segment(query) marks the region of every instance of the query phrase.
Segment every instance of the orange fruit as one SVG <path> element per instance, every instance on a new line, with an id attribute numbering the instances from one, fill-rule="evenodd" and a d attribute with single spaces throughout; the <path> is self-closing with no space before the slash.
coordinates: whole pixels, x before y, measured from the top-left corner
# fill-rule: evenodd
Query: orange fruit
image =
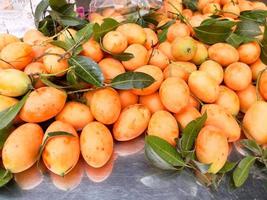
<path id="1" fill-rule="evenodd" d="M 146 35 L 146 39 L 147 37 L 146 41 L 144 45 L 148 50 L 150 49 L 154 46 L 158 44 L 158 39 L 157 35 L 152 29 L 148 28 L 144 28 L 145 33 Z"/>
<path id="2" fill-rule="evenodd" d="M 25 67 L 24 72 L 29 75 L 40 74 L 45 74 L 47 73 L 45 67 L 43 63 L 39 62 L 34 62 L 32 63 L 31 63 Z M 36 81 L 34 87 L 37 88 L 39 88 L 45 86 L 45 84 L 39 79 L 37 80 Z"/>
<path id="3" fill-rule="evenodd" d="M 181 37 L 190 36 L 190 31 L 189 27 L 186 24 L 178 22 L 173 24 L 168 28 L 167 36 L 167 40 L 170 42 L 174 41 L 176 37 Z"/>
<path id="4" fill-rule="evenodd" d="M 9 34 L 5 33 L 1 33 L 0 36 L 0 53 L 2 49 L 7 45 L 14 42 L 18 42 L 20 41 L 16 36 Z"/>
<path id="5" fill-rule="evenodd" d="M 242 44 L 238 49 L 239 57 L 239 61 L 247 64 L 251 64 L 257 61 L 260 56 L 261 52 L 261 50 L 260 45 L 256 42 L 249 42 L 251 43 Z"/>
<path id="6" fill-rule="evenodd" d="M 120 25 L 117 29 L 117 31 L 121 32 L 127 39 L 129 45 L 134 44 L 139 44 L 143 45 L 146 41 L 146 34 L 144 30 L 140 25 L 132 23 L 127 23 Z"/>
<path id="7" fill-rule="evenodd" d="M 121 32 L 117 31 L 110 31 L 104 36 L 103 41 L 103 47 L 107 50 L 113 54 L 119 54 L 123 52 L 127 47 L 128 46 L 127 37 L 122 34 Z"/>
<path id="8" fill-rule="evenodd" d="M 172 53 L 174 57 L 177 61 L 188 61 L 192 59 L 195 55 L 197 51 L 197 43 L 192 37 L 188 36 L 184 37 L 177 37 L 172 43 Z"/>
<path id="9" fill-rule="evenodd" d="M 84 50 L 80 53 L 83 55 L 88 57 L 92 59 L 96 62 L 99 62 L 104 56 L 103 51 L 101 49 L 100 44 L 93 40 L 94 39 L 90 39 L 82 45 L 83 49 Z"/>
<path id="10" fill-rule="evenodd" d="M 165 108 L 160 99 L 159 93 L 157 92 L 154 93 L 149 95 L 141 96 L 140 97 L 139 103 L 145 106 L 149 109 L 152 114 L 160 110 L 165 110 Z"/>
<path id="11" fill-rule="evenodd" d="M 157 49 L 153 49 L 149 50 L 148 54 L 149 58 L 149 62 L 148 64 L 157 66 L 162 69 L 166 68 L 169 63 L 169 58 L 163 53 L 159 50 Z"/>
<path id="12" fill-rule="evenodd" d="M 119 92 L 120 102 L 121 100 L 121 105 L 122 109 L 128 106 L 133 105 L 138 103 L 138 96 L 132 93 L 131 90 L 120 90 Z"/>

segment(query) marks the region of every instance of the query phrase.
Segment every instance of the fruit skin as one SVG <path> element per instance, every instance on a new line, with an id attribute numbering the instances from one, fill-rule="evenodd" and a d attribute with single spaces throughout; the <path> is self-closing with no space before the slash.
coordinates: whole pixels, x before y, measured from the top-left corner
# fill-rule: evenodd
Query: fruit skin
<path id="1" fill-rule="evenodd" d="M 208 50 L 209 56 L 210 59 L 215 61 L 223 66 L 227 66 L 233 63 L 238 61 L 239 59 L 239 55 L 237 50 L 232 46 L 228 44 L 224 43 L 217 43 L 211 46 L 210 46 Z"/>
<path id="2" fill-rule="evenodd" d="M 147 38 L 145 43 L 144 46 L 145 46 L 147 50 L 151 49 L 152 47 L 158 43 L 158 39 L 157 35 L 152 29 L 148 28 L 144 28 L 145 34 L 146 34 L 146 38 Z"/>
<path id="3" fill-rule="evenodd" d="M 171 45 L 172 46 L 170 42 L 166 41 L 161 43 L 160 43 L 158 47 L 159 50 L 169 58 L 169 60 L 175 60 L 172 54 L 172 49 Z"/>
<path id="4" fill-rule="evenodd" d="M 218 85 L 220 85 L 222 83 L 224 76 L 224 72 L 222 66 L 218 63 L 212 60 L 208 60 L 204 62 L 203 62 L 200 67 L 199 70 L 202 71 L 206 72 L 208 74 L 215 80 Z"/>
<path id="5" fill-rule="evenodd" d="M 65 42 L 69 43 L 68 42 L 68 40 L 73 40 L 71 39 L 76 37 L 76 35 L 77 31 L 71 28 L 69 28 L 67 29 L 62 32 L 61 33 L 58 37 L 58 40 Z"/>
<path id="6" fill-rule="evenodd" d="M 115 123 L 113 127 L 113 134 L 114 138 L 118 141 L 128 141 L 138 137 L 139 136 L 145 131 L 148 125 L 151 115 L 151 114 L 148 108 L 140 104 L 136 104 L 127 107 L 123 109 L 118 119 Z"/>
<path id="7" fill-rule="evenodd" d="M 240 103 L 240 111 L 244 113 L 257 101 L 257 96 L 256 87 L 254 85 L 250 84 L 246 89 L 239 91 L 237 91 L 237 93 Z"/>
<path id="8" fill-rule="evenodd" d="M 201 163 L 207 164 L 211 164 L 211 165 L 208 171 L 210 173 L 216 174 L 224 165 L 227 160 L 228 152 L 229 152 L 229 148 L 226 136 L 223 134 L 221 130 L 215 127 L 211 126 L 204 126 L 206 127 L 202 128 L 196 140 L 196 155 L 198 159 Z"/>
<path id="9" fill-rule="evenodd" d="M 241 132 L 239 125 L 233 116 L 225 111 L 225 109 L 220 106 L 216 104 L 207 104 L 203 106 L 201 110 L 201 114 L 205 114 L 203 113 L 207 112 L 207 119 L 205 123 L 205 125 L 209 125 L 214 126 L 220 129 L 228 139 L 228 142 L 232 142 L 236 141 L 240 138 Z"/>
<path id="10" fill-rule="evenodd" d="M 122 109 L 128 106 L 133 105 L 138 103 L 138 98 L 139 100 L 138 96 L 132 93 L 131 90 L 120 90 L 119 92 L 120 102 L 121 100 L 121 105 Z"/>
<path id="11" fill-rule="evenodd" d="M 128 44 L 127 37 L 122 34 L 121 32 L 117 31 L 110 31 L 104 36 L 103 41 L 103 47 L 110 52 L 114 54 L 119 54 L 121 53 L 127 48 Z"/>
<path id="12" fill-rule="evenodd" d="M 232 2 L 230 2 L 225 4 L 224 3 L 223 9 L 224 13 L 222 14 L 226 17 L 228 17 L 234 19 L 238 18 L 240 14 L 240 9 L 238 5 Z"/>
<path id="13" fill-rule="evenodd" d="M 224 81 L 227 87 L 237 91 L 243 90 L 248 87 L 252 80 L 252 73 L 249 67 L 249 66 L 244 63 L 238 62 L 237 62 L 230 64 L 225 70 L 224 77 Z"/>
<path id="14" fill-rule="evenodd" d="M 172 48 L 171 46 L 173 57 L 178 61 L 188 61 L 192 59 L 195 55 L 197 51 L 197 43 L 192 37 L 188 36 L 184 37 L 177 37 L 172 43 Z"/>
<path id="15" fill-rule="evenodd" d="M 103 166 L 108 162 L 112 155 L 113 151 L 113 139 L 111 134 L 109 130 L 106 126 L 99 122 L 91 122 L 84 128 L 81 134 L 80 138 L 81 152 L 83 157 L 87 163 L 89 165 L 95 168 L 99 168 Z"/>
<path id="16" fill-rule="evenodd" d="M 146 41 L 146 34 L 143 28 L 140 26 L 136 24 L 132 23 L 127 23 L 120 25 L 117 29 L 117 31 L 121 32 L 127 39 L 129 45 L 134 44 L 139 44 L 143 45 Z"/>
<path id="17" fill-rule="evenodd" d="M 24 42 L 28 44 L 33 45 L 39 40 L 42 38 L 46 38 L 45 37 L 42 32 L 39 31 L 35 29 L 30 29 L 24 33 L 23 38 L 23 42 Z"/>
<path id="18" fill-rule="evenodd" d="M 175 146 L 176 142 L 175 143 L 175 139 L 179 137 L 179 129 L 176 120 L 172 114 L 166 111 L 161 110 L 154 113 L 151 118 L 148 126 L 147 133 L 149 135 L 157 136 L 165 140 L 171 144 L 171 145 Z"/>
<path id="19" fill-rule="evenodd" d="M 168 28 L 167 35 L 167 39 L 169 42 L 173 42 L 176 38 L 177 37 L 181 37 L 190 36 L 190 30 L 187 25 L 183 23 L 178 22 L 173 24 Z"/>
<path id="20" fill-rule="evenodd" d="M 157 92 L 154 93 L 149 95 L 141 96 L 140 97 L 139 103 L 145 106 L 149 109 L 152 114 L 160 110 L 165 110 L 165 108 L 160 99 L 159 93 Z"/>
<path id="21" fill-rule="evenodd" d="M 197 69 L 196 65 L 190 62 L 176 61 L 178 62 L 173 62 L 168 65 L 164 70 L 163 72 L 164 74 L 164 78 L 167 79 L 169 77 L 175 77 L 180 78 L 187 82 L 188 79 L 190 74 L 194 71 L 198 70 Z"/>
<path id="22" fill-rule="evenodd" d="M 261 76 L 259 83 L 259 89 L 260 93 L 265 100 L 267 100 L 267 71 L 264 71 Z"/>
<path id="23" fill-rule="evenodd" d="M 64 106 L 66 101 L 67 95 L 66 93 L 62 91 L 52 87 L 42 87 L 32 92 L 31 93 L 26 101 L 19 114 L 19 116 L 23 121 L 28 122 L 34 122 L 36 123 L 43 122 L 54 117 L 62 110 Z"/>
<path id="24" fill-rule="evenodd" d="M 191 61 L 195 64 L 198 65 L 202 64 L 208 57 L 208 51 L 206 47 L 203 43 L 197 42 L 197 50 L 194 56 Z"/>
<path id="25" fill-rule="evenodd" d="M 0 70 L 0 94 L 3 95 L 11 97 L 17 97 L 22 95 L 26 93 L 29 89 L 31 84 L 31 80 L 30 79 L 24 72 L 14 69 L 3 69 L 5 70 Z"/>
<path id="26" fill-rule="evenodd" d="M 5 96 L 4 95 L 0 95 L 0 112 L 18 103 L 18 100 L 14 98 Z"/>
<path id="27" fill-rule="evenodd" d="M 243 119 L 243 122 L 244 132 L 247 137 L 251 138 L 257 142 L 259 144 L 267 144 L 267 115 L 266 117 L 267 109 L 267 103 L 263 101 L 257 101 L 248 109 Z"/>
<path id="28" fill-rule="evenodd" d="M 98 64 L 104 76 L 106 84 L 107 83 L 108 83 L 114 78 L 120 74 L 124 73 L 125 71 L 124 67 L 121 62 L 115 59 L 111 58 L 103 58 Z"/>
<path id="29" fill-rule="evenodd" d="M 43 135 L 43 131 L 41 127 L 37 124 L 27 123 L 20 126 L 12 132 L 5 142 L 2 152 L 2 158 L 5 169 L 9 170 L 13 173 L 18 173 L 24 171 L 29 168 L 36 162 L 39 149 L 42 143 Z"/>
<path id="30" fill-rule="evenodd" d="M 148 53 L 147 49 L 143 46 L 139 44 L 133 44 L 129 46 L 128 47 L 125 51 L 125 53 L 129 53 L 133 54 L 134 57 L 127 61 L 122 61 L 122 63 L 124 66 L 126 70 L 132 71 L 138 68 L 147 64 L 148 62 L 149 56 L 148 58 Z"/>
<path id="31" fill-rule="evenodd" d="M 58 175 L 63 176 L 68 173 L 75 167 L 78 162 L 80 153 L 80 149 L 79 138 L 74 128 L 70 125 L 66 123 L 59 121 L 54 121 L 46 130 L 44 138 L 48 137 L 48 133 L 60 131 L 66 132 L 73 135 L 74 136 L 56 136 L 49 139 L 46 144 L 42 154 L 42 158 L 47 168 L 52 172 Z"/>
<path id="32" fill-rule="evenodd" d="M 2 49 L 6 46 L 11 43 L 17 42 L 21 41 L 15 36 L 10 34 L 5 33 L 1 33 L 0 36 L 0 53 Z"/>
<path id="33" fill-rule="evenodd" d="M 90 106 L 91 112 L 95 119 L 100 122 L 104 124 L 113 124 L 118 118 L 120 114 L 121 109 L 121 105 L 119 95 L 117 91 L 111 88 L 101 88 L 103 89 L 96 90 L 93 95 L 91 101 Z"/>
<path id="34" fill-rule="evenodd" d="M 185 81 L 179 78 L 174 77 L 170 77 L 165 80 L 161 85 L 159 92 L 160 98 L 162 102 L 163 105 L 170 111 L 174 113 L 177 113 L 187 106 L 188 102 L 189 104 L 190 93 L 189 89 Z"/>
<path id="35" fill-rule="evenodd" d="M 44 64 L 40 62 L 34 62 L 32 63 L 31 63 L 25 67 L 24 72 L 28 75 L 41 74 L 47 74 L 47 72 L 46 72 Z M 44 87 L 46 85 L 38 78 L 35 83 L 34 86 L 36 88 Z"/>
<path id="36" fill-rule="evenodd" d="M 192 72 L 188 80 L 188 85 L 190 89 L 190 90 L 195 96 L 201 100 L 206 103 L 212 103 L 216 101 L 219 95 L 219 86 L 212 77 L 207 74 L 206 72 L 200 71 L 194 71 L 196 72 Z"/>
<path id="37" fill-rule="evenodd" d="M 44 52 L 48 54 L 43 57 L 43 61 L 45 68 L 46 71 L 50 74 L 57 74 L 58 77 L 63 76 L 66 72 L 62 72 L 63 71 L 67 69 L 68 67 L 68 63 L 66 59 L 64 58 L 61 59 L 60 55 L 62 55 L 66 53 L 67 52 L 63 49 L 58 47 L 50 47 Z M 48 55 L 50 54 L 60 54 L 58 55 Z"/>
<path id="38" fill-rule="evenodd" d="M 216 3 L 209 3 L 207 4 L 203 7 L 202 12 L 204 14 L 215 14 L 219 11 L 218 10 L 222 9 L 220 8 L 220 4 Z"/>
<path id="39" fill-rule="evenodd" d="M 2 49 L 0 53 L 0 57 L 2 61 L 1 62 L 0 68 L 13 68 L 17 69 L 22 70 L 30 63 L 32 62 L 33 58 L 32 48 L 29 44 L 22 42 L 14 42 L 9 44 Z"/>
<path id="40" fill-rule="evenodd" d="M 196 119 L 201 116 L 200 112 L 194 107 L 190 105 L 188 106 L 181 111 L 181 112 L 174 114 L 174 116 L 181 126 L 183 130 L 191 121 L 192 121 Z"/>
<path id="41" fill-rule="evenodd" d="M 220 105 L 220 106 L 225 108 L 225 109 L 228 113 L 233 115 L 236 116 L 239 112 L 240 108 L 240 104 L 239 99 L 236 93 L 232 90 L 227 87 L 223 86 L 220 86 L 219 93 L 219 95 L 216 101 L 215 100 L 215 104 Z"/>
<path id="42" fill-rule="evenodd" d="M 148 95 L 152 94 L 158 90 L 164 78 L 163 79 L 163 74 L 160 68 L 156 66 L 150 65 L 145 65 L 135 70 L 135 72 L 142 72 L 147 74 L 151 76 L 155 79 L 155 82 L 151 84 L 151 85 L 145 88 L 141 89 L 133 89 L 132 91 L 134 94 L 143 96 L 144 95 Z"/>
<path id="43" fill-rule="evenodd" d="M 260 45 L 256 42 L 249 42 L 251 43 L 242 44 L 238 49 L 240 63 L 241 62 L 248 64 L 252 64 L 257 61 L 260 56 L 261 52 L 261 50 Z"/>
<path id="44" fill-rule="evenodd" d="M 148 63 L 151 65 L 153 65 L 157 66 L 162 69 L 162 70 L 168 66 L 169 62 L 169 58 L 163 53 L 160 50 L 156 49 L 152 49 L 148 51 L 149 58 L 150 58 Z"/>
<path id="45" fill-rule="evenodd" d="M 250 68 L 252 72 L 252 78 L 255 82 L 256 81 L 261 71 L 267 68 L 267 67 L 259 58 L 256 62 L 251 65 L 250 64 Z"/>
<path id="46" fill-rule="evenodd" d="M 84 50 L 80 53 L 84 56 L 88 57 L 92 59 L 96 62 L 99 62 L 104 56 L 104 54 L 102 50 L 101 49 L 100 44 L 93 40 L 94 39 L 90 39 L 82 45 L 83 49 Z"/>
<path id="47" fill-rule="evenodd" d="M 56 117 L 56 120 L 64 122 L 69 124 L 73 126 L 76 130 L 80 130 L 84 128 L 87 124 L 93 121 L 94 119 L 93 115 L 92 115 L 89 107 L 83 104 L 78 102 L 70 101 L 71 102 L 67 102 L 64 107 L 61 111 Z"/>

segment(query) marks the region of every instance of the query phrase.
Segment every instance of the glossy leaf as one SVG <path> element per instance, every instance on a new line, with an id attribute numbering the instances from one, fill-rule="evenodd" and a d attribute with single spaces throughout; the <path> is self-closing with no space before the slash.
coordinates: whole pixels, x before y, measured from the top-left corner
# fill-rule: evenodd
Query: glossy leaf
<path id="1" fill-rule="evenodd" d="M 76 41 L 82 43 L 86 41 L 90 38 L 91 38 L 91 37 L 93 33 L 93 27 L 94 25 L 90 23 L 89 22 L 86 26 L 78 31 L 77 32 L 75 37 Z"/>
<path id="2" fill-rule="evenodd" d="M 180 143 L 181 145 L 180 144 L 181 151 L 182 153 L 188 151 L 192 150 L 193 147 L 196 139 L 198 135 L 198 134 L 204 125 L 207 119 L 207 115 L 206 111 L 203 115 L 195 120 L 191 121 L 184 129 L 182 135 Z"/>
<path id="3" fill-rule="evenodd" d="M 69 50 L 71 46 L 67 43 L 59 40 L 54 40 L 49 43 L 55 46 L 59 47 L 65 50 L 65 51 Z"/>
<path id="4" fill-rule="evenodd" d="M 65 0 L 49 0 L 49 4 L 52 9 L 57 11 L 61 10 L 59 9 L 62 8 L 62 7 L 67 5 L 67 1 Z"/>
<path id="5" fill-rule="evenodd" d="M 120 23 L 115 20 L 111 18 L 106 18 L 102 21 L 104 22 L 100 25 L 96 23 L 95 25 L 94 23 L 93 30 L 95 40 L 99 41 L 100 39 L 101 38 L 107 33 L 117 28 L 120 24 Z"/>
<path id="6" fill-rule="evenodd" d="M 4 169 L 0 168 L 0 187 L 1 187 L 5 186 L 8 182 L 12 180 L 13 176 L 14 175 L 10 172 Z"/>
<path id="7" fill-rule="evenodd" d="M 233 177 L 234 183 L 236 187 L 239 187 L 243 185 L 247 179 L 249 175 L 250 170 L 254 163 L 255 163 L 256 157 L 251 156 L 247 156 L 241 160 L 236 168 L 233 173 Z"/>
<path id="8" fill-rule="evenodd" d="M 156 136 L 146 136 L 145 141 L 145 145 L 147 149 L 151 148 L 155 153 L 159 157 L 170 165 L 174 167 L 182 167 L 186 165 L 178 153 L 175 148 L 166 141 Z M 150 159 L 153 160 L 153 158 L 149 157 L 151 155 L 147 155 L 149 160 Z"/>
<path id="9" fill-rule="evenodd" d="M 142 89 L 148 87 L 155 82 L 155 79 L 151 76 L 147 74 L 140 72 L 132 72 L 128 71 L 130 72 L 126 72 L 115 77 L 111 82 L 111 87 L 122 90 L 135 89 Z"/>
<path id="10" fill-rule="evenodd" d="M 236 48 L 241 44 L 243 43 L 243 39 L 242 36 L 238 35 L 234 33 L 233 34 L 232 32 L 226 40 L 227 43 L 232 45 L 232 46 Z"/>
<path id="11" fill-rule="evenodd" d="M 237 23 L 237 25 L 235 33 L 239 35 L 250 37 L 254 37 L 259 35 L 262 34 L 262 33 L 259 27 L 259 24 L 253 21 L 247 20 L 242 20 Z"/>
<path id="12" fill-rule="evenodd" d="M 198 0 L 182 0 L 183 5 L 187 8 L 193 11 L 197 11 L 198 9 Z"/>
<path id="13" fill-rule="evenodd" d="M 76 137 L 72 134 L 67 132 L 61 131 L 55 131 L 57 132 L 52 132 L 48 133 L 46 137 L 43 140 L 38 153 L 37 160 L 37 164 L 39 164 L 40 159 L 42 155 L 44 149 L 49 139 L 54 137 L 61 136 Z"/>
<path id="14" fill-rule="evenodd" d="M 244 139 L 240 141 L 241 145 L 242 145 L 246 148 L 248 149 L 256 155 L 261 156 L 262 156 L 263 152 L 261 148 L 254 140 Z"/>
<path id="15" fill-rule="evenodd" d="M 61 86 L 54 83 L 45 76 L 40 76 L 40 80 L 47 86 L 52 87 L 59 89 L 69 88 L 67 87 L 69 86 Z"/>
<path id="16" fill-rule="evenodd" d="M 103 74 L 100 69 L 97 63 L 96 63 L 92 60 L 86 57 L 82 56 L 74 56 L 76 57 L 71 57 L 69 60 L 69 65 L 74 67 L 76 75 L 82 79 L 86 82 L 98 87 L 99 87 L 103 86 L 104 78 Z"/>
<path id="17" fill-rule="evenodd" d="M 245 20 L 250 20 L 264 25 L 266 23 L 267 11 L 265 10 L 245 10 L 247 11 L 242 11 L 240 14 L 240 19 Z"/>
<path id="18" fill-rule="evenodd" d="M 28 92 L 18 103 L 5 110 L 0 112 L 0 130 L 7 128 L 12 122 L 20 111 L 23 106 L 25 103 L 27 99 L 30 94 L 30 92 Z"/>
<path id="19" fill-rule="evenodd" d="M 237 162 L 229 162 L 227 161 L 224 165 L 222 169 L 219 169 L 221 170 L 217 173 L 222 173 L 223 174 L 229 172 L 233 170 L 237 164 Z"/>
<path id="20" fill-rule="evenodd" d="M 214 18 L 210 18 L 208 19 L 203 21 L 200 26 L 194 28 L 195 36 L 198 39 L 203 42 L 207 44 L 213 44 L 221 42 L 225 42 L 225 40 L 229 37 L 232 32 L 232 28 L 236 23 L 229 20 L 225 20 Z"/>
<path id="21" fill-rule="evenodd" d="M 60 7 L 58 10 L 58 12 L 59 12 L 64 15 L 72 16 L 76 16 L 77 14 L 75 11 L 75 4 L 73 3 L 69 3 L 65 5 Z"/>
<path id="22" fill-rule="evenodd" d="M 123 52 L 125 53 L 117 54 L 111 54 L 113 58 L 114 58 L 120 61 L 127 61 L 135 57 L 134 56 L 132 53 Z"/>
<path id="23" fill-rule="evenodd" d="M 37 6 L 34 13 L 34 19 L 36 28 L 39 28 L 39 23 L 43 16 L 49 5 L 49 0 L 42 0 Z"/>
<path id="24" fill-rule="evenodd" d="M 0 149 L 2 149 L 6 140 L 10 134 L 13 128 L 11 127 L 13 126 L 9 126 L 5 128 L 0 130 Z"/>
<path id="25" fill-rule="evenodd" d="M 70 83 L 72 85 L 77 85 L 78 83 L 78 78 L 75 72 L 75 70 L 69 70 L 67 73 L 66 78 L 69 84 Z"/>
<path id="26" fill-rule="evenodd" d="M 197 168 L 202 174 L 206 174 L 208 171 L 211 165 L 212 164 L 206 164 L 199 162 L 195 160 L 192 160 L 192 161 Z"/>

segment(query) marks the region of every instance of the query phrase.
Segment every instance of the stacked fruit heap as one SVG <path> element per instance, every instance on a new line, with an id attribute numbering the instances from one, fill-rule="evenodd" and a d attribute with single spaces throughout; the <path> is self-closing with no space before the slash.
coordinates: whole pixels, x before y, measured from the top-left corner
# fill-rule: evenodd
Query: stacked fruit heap
<path id="1" fill-rule="evenodd" d="M 97 168 L 104 166 L 112 155 L 114 141 L 129 141 L 146 132 L 146 155 L 153 164 L 161 169 L 180 170 L 188 168 L 200 175 L 207 184 L 217 184 L 227 172 L 234 170 L 233 179 L 236 186 L 242 185 L 248 176 L 249 170 L 254 163 L 261 167 L 267 167 L 267 151 L 264 147 L 267 143 L 267 70 L 267 31 L 264 32 L 267 13 L 265 4 L 258 2 L 250 2 L 243 0 L 210 0 L 190 1 L 168 0 L 160 10 L 153 11 L 141 17 L 140 12 L 137 18 L 125 19 L 119 12 L 109 8 L 100 13 L 93 13 L 88 17 L 90 21 L 76 17 L 73 4 L 68 4 L 63 0 L 43 0 L 36 8 L 35 19 L 38 30 L 28 30 L 21 40 L 11 34 L 0 34 L 0 134 L 3 168 L 0 172 L 2 186 L 12 179 L 12 173 L 19 173 L 29 168 L 41 159 L 51 172 L 63 176 L 74 168 L 79 159 L 80 153 L 88 165 Z M 227 162 L 233 141 L 246 152 L 245 158 L 238 162 Z M 243 136 L 249 139 L 240 140 Z M 116 21 L 117 17 L 123 22 Z"/>

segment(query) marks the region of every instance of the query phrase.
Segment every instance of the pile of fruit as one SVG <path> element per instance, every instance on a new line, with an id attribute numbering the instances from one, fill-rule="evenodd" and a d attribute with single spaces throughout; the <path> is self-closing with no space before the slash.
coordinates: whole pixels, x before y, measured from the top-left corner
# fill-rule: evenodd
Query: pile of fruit
<path id="1" fill-rule="evenodd" d="M 197 1 L 165 0 L 161 8 L 142 15 L 137 11 L 137 18 L 126 19 L 119 11 L 112 8 L 105 9 L 100 13 L 89 13 L 88 20 L 77 17 L 73 5 L 63 0 L 44 0 L 36 7 L 35 20 L 38 30 L 28 30 L 21 39 L 9 34 L 0 34 L 0 142 L 2 166 L 0 182 L 2 186 L 12 179 L 12 174 L 25 171 L 41 160 L 50 171 L 61 176 L 68 174 L 76 165 L 81 155 L 88 165 L 94 168 L 102 167 L 110 160 L 116 140 L 122 142 L 134 139 L 146 132 L 146 144 L 145 151 L 148 158 L 154 165 L 162 169 L 175 170 L 191 169 L 209 185 L 215 178 L 219 182 L 224 175 L 233 170 L 233 180 L 237 187 L 244 183 L 249 174 L 249 170 L 255 162 L 262 167 L 267 167 L 267 95 L 267 33 L 266 24 L 267 10 L 264 3 L 241 0 L 201 0 Z M 233 142 L 246 152 L 245 157 L 237 162 L 227 162 Z"/>

